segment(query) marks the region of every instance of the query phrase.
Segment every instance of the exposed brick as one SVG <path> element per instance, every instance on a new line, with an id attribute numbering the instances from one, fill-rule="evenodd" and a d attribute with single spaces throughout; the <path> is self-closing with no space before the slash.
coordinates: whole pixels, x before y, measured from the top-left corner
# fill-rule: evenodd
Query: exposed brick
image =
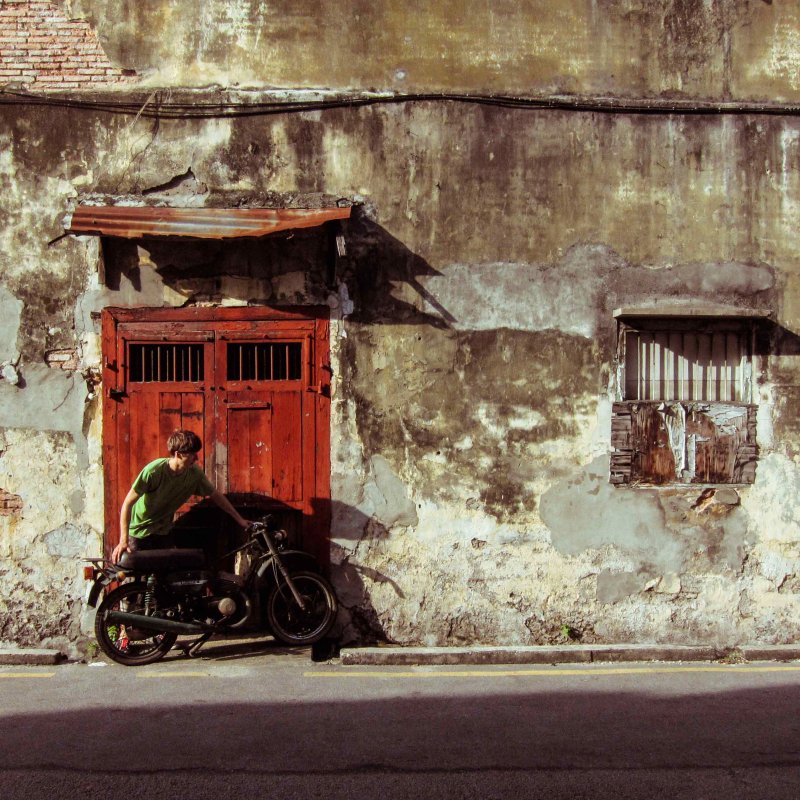
<path id="1" fill-rule="evenodd" d="M 48 366 L 67 370 L 74 370 L 78 368 L 78 361 L 77 350 L 74 348 L 63 348 L 50 350 L 45 353 L 45 360 Z"/>
<path id="2" fill-rule="evenodd" d="M 130 82 L 131 78 L 110 63 L 98 40 L 95 32 L 87 21 L 67 19 L 61 6 L 53 0 L 0 0 L 0 66 L 5 70 L 0 76 L 6 80 L 23 78 L 32 85 L 41 88 L 45 87 L 74 88 L 102 83 Z"/>
<path id="3" fill-rule="evenodd" d="M 22 498 L 18 495 L 12 494 L 0 488 L 0 515 L 10 515 L 19 513 L 23 509 L 24 505 Z"/>

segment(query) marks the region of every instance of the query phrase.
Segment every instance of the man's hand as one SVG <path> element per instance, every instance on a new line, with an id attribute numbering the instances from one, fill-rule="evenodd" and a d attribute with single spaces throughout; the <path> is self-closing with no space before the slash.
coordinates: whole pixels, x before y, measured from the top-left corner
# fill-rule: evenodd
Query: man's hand
<path id="1" fill-rule="evenodd" d="M 127 552 L 131 552 L 126 539 L 118 543 L 112 552 L 112 556 L 111 557 L 112 563 L 118 563 L 122 555 Z"/>

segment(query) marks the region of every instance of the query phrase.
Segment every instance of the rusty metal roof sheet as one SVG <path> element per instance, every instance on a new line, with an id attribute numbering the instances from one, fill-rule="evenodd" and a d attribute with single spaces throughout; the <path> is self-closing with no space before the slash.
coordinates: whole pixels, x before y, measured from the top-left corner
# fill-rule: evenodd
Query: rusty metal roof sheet
<path id="1" fill-rule="evenodd" d="M 285 230 L 320 226 L 329 221 L 347 219 L 351 213 L 350 207 L 300 209 L 296 208 L 174 208 L 143 206 L 99 206 L 79 205 L 65 221 L 65 229 L 68 233 L 98 235 L 126 238 L 157 237 L 161 236 L 212 239 L 223 239 L 247 237 L 259 237 Z"/>

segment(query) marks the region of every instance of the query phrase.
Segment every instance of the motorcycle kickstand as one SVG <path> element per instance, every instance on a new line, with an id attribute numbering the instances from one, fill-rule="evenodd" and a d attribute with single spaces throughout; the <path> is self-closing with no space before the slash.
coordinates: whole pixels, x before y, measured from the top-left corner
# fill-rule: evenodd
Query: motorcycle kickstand
<path id="1" fill-rule="evenodd" d="M 212 637 L 214 632 L 213 631 L 203 634 L 198 638 L 187 643 L 182 643 L 178 645 L 183 651 L 183 656 L 190 658 L 198 657 L 200 648 Z"/>

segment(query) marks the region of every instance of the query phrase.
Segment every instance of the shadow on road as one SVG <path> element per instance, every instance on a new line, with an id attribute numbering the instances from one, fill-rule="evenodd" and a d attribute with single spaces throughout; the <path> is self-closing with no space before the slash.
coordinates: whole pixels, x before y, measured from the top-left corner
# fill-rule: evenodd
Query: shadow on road
<path id="1" fill-rule="evenodd" d="M 490 690 L 481 679 L 463 680 L 447 693 L 432 674 L 405 681 L 387 676 L 362 685 L 372 699 L 342 700 L 344 693 L 362 691 L 340 675 L 307 675 L 294 698 L 251 700 L 241 685 L 210 677 L 199 700 L 179 706 L 162 695 L 158 705 L 141 707 L 133 695 L 144 690 L 131 671 L 119 671 L 126 699 L 109 698 L 102 709 L 7 715 L 3 722 L 0 758 L 0 791 L 3 797 L 183 797 L 216 799 L 244 794 L 253 797 L 615 798 L 797 798 L 800 769 L 798 746 L 800 699 L 796 686 L 782 685 L 738 691 L 710 691 L 669 696 L 647 691 L 603 691 L 591 674 L 572 679 L 575 691 L 547 691 L 546 686 L 506 677 L 492 682 Z M 225 703 L 224 692 L 242 691 L 238 699 Z M 270 673 L 264 670 L 264 686 L 269 687 Z"/>

